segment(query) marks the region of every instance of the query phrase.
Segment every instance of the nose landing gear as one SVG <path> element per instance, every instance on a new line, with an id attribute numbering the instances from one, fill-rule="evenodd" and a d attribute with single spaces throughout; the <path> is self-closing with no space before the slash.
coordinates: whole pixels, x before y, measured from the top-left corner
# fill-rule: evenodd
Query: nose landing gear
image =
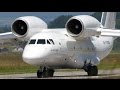
<path id="1" fill-rule="evenodd" d="M 48 69 L 50 68 L 43 67 L 43 68 L 37 71 L 37 77 L 40 78 L 49 77 L 53 77 L 54 71 L 53 69 Z"/>

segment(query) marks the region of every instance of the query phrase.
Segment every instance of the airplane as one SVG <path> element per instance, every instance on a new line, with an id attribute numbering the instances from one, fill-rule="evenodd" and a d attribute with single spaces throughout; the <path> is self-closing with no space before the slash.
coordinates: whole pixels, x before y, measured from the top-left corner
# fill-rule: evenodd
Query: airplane
<path id="1" fill-rule="evenodd" d="M 47 77 L 53 77 L 54 75 L 55 69 L 63 69 L 67 68 L 72 69 L 84 69 L 86 73 L 87 72 L 88 76 L 97 76 L 98 74 L 98 70 L 97 66 L 100 62 L 102 60 L 110 53 L 113 47 L 114 41 L 117 37 L 120 37 L 120 30 L 116 29 L 115 30 L 116 20 L 116 12 L 102 12 L 101 21 L 101 22 L 96 19 L 96 18 L 89 15 L 79 15 L 71 17 L 66 23 L 64 28 L 59 28 L 51 29 L 47 28 L 47 24 L 41 19 L 35 16 L 24 16 L 16 18 L 11 25 L 11 32 L 3 33 L 0 34 L 0 39 L 3 40 L 16 38 L 20 40 L 26 40 L 27 42 L 22 55 L 23 61 L 31 65 L 39 66 L 39 68 L 37 72 L 37 76 L 38 78 Z"/>

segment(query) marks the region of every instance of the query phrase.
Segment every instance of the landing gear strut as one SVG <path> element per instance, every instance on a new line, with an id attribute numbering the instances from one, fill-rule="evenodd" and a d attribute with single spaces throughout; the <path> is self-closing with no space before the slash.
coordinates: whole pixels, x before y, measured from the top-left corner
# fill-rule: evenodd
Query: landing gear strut
<path id="1" fill-rule="evenodd" d="M 50 68 L 43 67 L 42 69 L 37 71 L 37 76 L 38 78 L 49 77 L 53 77 L 54 71 L 53 69 L 48 69 Z"/>
<path id="2" fill-rule="evenodd" d="M 87 73 L 89 77 L 90 76 L 97 76 L 98 74 L 98 70 L 97 66 L 85 66 L 84 69 Z"/>

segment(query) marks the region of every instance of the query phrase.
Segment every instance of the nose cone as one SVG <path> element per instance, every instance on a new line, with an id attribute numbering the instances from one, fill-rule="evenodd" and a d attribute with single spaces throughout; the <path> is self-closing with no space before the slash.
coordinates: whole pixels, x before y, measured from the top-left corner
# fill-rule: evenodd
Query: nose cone
<path id="1" fill-rule="evenodd" d="M 30 46 L 26 46 L 23 52 L 22 58 L 23 56 L 23 61 L 29 64 L 34 65 L 38 65 L 38 63 L 42 62 L 42 61 L 45 56 L 45 52 L 44 54 L 45 51 L 43 49 L 35 47 L 34 45 L 34 47 Z"/>

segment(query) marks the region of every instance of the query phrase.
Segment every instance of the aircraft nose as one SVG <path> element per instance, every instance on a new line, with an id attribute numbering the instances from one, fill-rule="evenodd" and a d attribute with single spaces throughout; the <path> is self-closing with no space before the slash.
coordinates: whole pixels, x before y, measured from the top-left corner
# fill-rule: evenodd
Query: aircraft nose
<path id="1" fill-rule="evenodd" d="M 22 57 L 23 55 L 23 58 L 27 60 L 31 60 L 37 58 L 37 54 L 36 56 L 37 53 L 33 53 L 30 51 L 28 52 L 24 51 Z"/>
<path id="2" fill-rule="evenodd" d="M 23 56 L 23 61 L 29 64 L 34 64 L 36 60 L 40 59 L 41 50 L 38 49 L 38 48 L 26 46 L 23 52 L 22 58 Z"/>
<path id="3" fill-rule="evenodd" d="M 27 64 L 35 65 L 39 63 L 43 62 L 44 58 L 46 58 L 46 53 L 44 49 L 42 48 L 36 47 L 26 46 L 23 52 L 23 53 L 22 57 L 24 62 L 29 63 Z"/>
<path id="4" fill-rule="evenodd" d="M 29 64 L 33 64 L 34 62 L 38 57 L 38 53 L 33 52 L 29 50 L 29 51 L 24 50 L 22 57 L 23 57 L 23 61 Z"/>

